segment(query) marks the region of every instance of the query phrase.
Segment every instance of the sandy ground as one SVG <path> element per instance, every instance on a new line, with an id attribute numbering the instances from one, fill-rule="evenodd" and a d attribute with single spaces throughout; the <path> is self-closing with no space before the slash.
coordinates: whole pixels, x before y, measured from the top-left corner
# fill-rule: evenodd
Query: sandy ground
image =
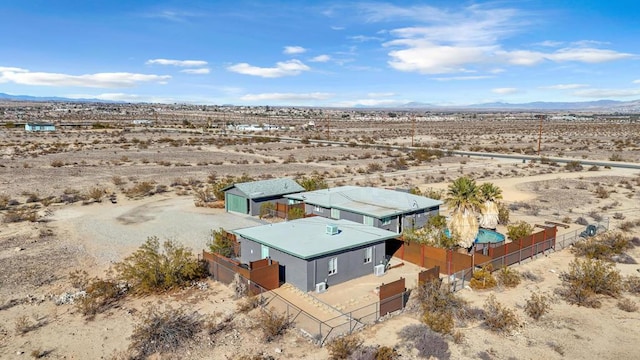
<path id="1" fill-rule="evenodd" d="M 20 264 L 38 264 L 49 270 L 14 274 L 4 271 L 0 291 L 0 358 L 13 359 L 25 358 L 38 349 L 46 353 L 46 358 L 87 359 L 107 358 L 127 348 L 130 334 L 141 312 L 151 304 L 183 306 L 206 315 L 214 316 L 235 311 L 236 303 L 229 287 L 211 281 L 205 291 L 194 288 L 173 294 L 146 298 L 131 298 L 92 321 L 85 320 L 72 305 L 55 305 L 50 299 L 71 289 L 67 277 L 70 270 L 84 268 L 94 275 L 102 275 L 112 262 L 122 259 L 150 236 L 176 240 L 198 252 L 206 245 L 210 230 L 219 227 L 230 229 L 260 224 L 259 219 L 228 214 L 219 209 L 195 208 L 192 196 L 179 196 L 169 193 L 138 200 L 121 199 L 116 205 L 110 203 L 56 206 L 45 223 L 2 224 L 1 231 L 0 263 L 3 269 L 10 269 Z M 637 357 L 638 313 L 627 313 L 616 308 L 616 299 L 604 299 L 602 309 L 590 309 L 569 305 L 552 293 L 559 285 L 558 275 L 573 257 L 568 249 L 516 266 L 519 271 L 530 271 L 543 277 L 541 282 L 524 282 L 516 288 L 487 291 L 462 290 L 460 294 L 471 303 L 480 307 L 489 294 L 494 293 L 503 304 L 515 308 L 523 324 L 514 335 L 508 336 L 492 334 L 478 321 L 460 329 L 466 338 L 462 344 L 449 343 L 452 359 L 538 359 L 542 358 L 629 359 Z M 630 190 L 621 184 L 623 180 L 633 180 L 639 176 L 635 171 L 602 169 L 598 171 L 569 172 L 487 179 L 502 188 L 507 204 L 522 202 L 539 206 L 539 213 L 534 215 L 522 209 L 512 211 L 512 220 L 524 219 L 533 223 L 569 217 L 572 222 L 581 215 L 594 222 L 587 214 L 593 211 L 608 217 L 613 230 L 622 222 L 611 217 L 621 212 L 627 220 L 639 218 L 640 195 L 635 186 Z M 232 359 L 241 354 L 264 354 L 284 359 L 326 359 L 326 348 L 318 348 L 294 328 L 282 339 L 267 344 L 259 340 L 260 328 L 254 323 L 255 313 L 236 315 L 234 329 L 221 338 L 203 340 L 197 345 L 188 345 L 176 358 L 211 359 Z M 397 347 L 405 358 L 417 358 L 416 350 L 407 348 L 397 333 L 408 324 L 419 324 L 416 314 L 404 313 L 361 331 L 366 343 Z M 343 310 L 362 305 L 371 297 L 377 281 L 387 281 L 380 278 L 363 278 L 362 296 L 356 296 L 356 291 L 329 291 L 320 298 L 332 306 Z M 525 300 L 533 290 L 543 291 L 554 299 L 551 313 L 536 322 L 526 317 L 522 309 Z M 25 335 L 15 334 L 14 325 L 20 316 L 26 316 L 33 326 Z M 422 188 L 446 188 L 446 183 L 423 183 L 419 172 L 413 181 Z M 609 198 L 594 198 L 594 189 L 599 186 L 609 189 Z M 617 264 L 623 274 L 634 274 L 640 266 Z M 521 168 L 522 164 L 504 164 L 503 168 Z M 639 260 L 640 254 L 636 248 L 630 255 Z M 639 236 L 637 227 L 630 236 Z M 487 166 L 482 162 L 471 166 Z M 576 226 L 559 233 L 573 231 Z"/>

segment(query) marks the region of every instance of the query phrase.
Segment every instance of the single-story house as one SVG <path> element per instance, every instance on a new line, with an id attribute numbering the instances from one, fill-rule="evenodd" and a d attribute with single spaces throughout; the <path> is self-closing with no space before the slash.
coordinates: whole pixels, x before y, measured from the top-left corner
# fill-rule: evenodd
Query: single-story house
<path id="1" fill-rule="evenodd" d="M 373 273 L 377 270 L 384 270 L 386 240 L 397 239 L 397 233 L 346 220 L 334 220 L 321 217 L 310 217 L 290 221 L 234 230 L 240 245 L 240 259 L 243 264 L 265 258 L 270 258 L 280 263 L 280 281 L 289 283 L 304 291 L 321 291 L 333 285 Z"/>
<path id="2" fill-rule="evenodd" d="M 29 122 L 25 124 L 25 130 L 28 131 L 34 132 L 47 131 L 55 131 L 56 129 L 55 124 L 51 123 L 37 122 Z"/>
<path id="3" fill-rule="evenodd" d="M 225 208 L 227 212 L 233 212 L 252 215 L 252 216 L 259 215 L 261 205 L 268 202 L 275 203 L 286 203 L 289 201 L 282 196 L 306 190 L 294 180 L 289 178 L 272 179 L 241 183 L 233 184 L 228 186 L 223 189 L 225 196 Z"/>
<path id="4" fill-rule="evenodd" d="M 441 201 L 400 191 L 370 187 L 348 186 L 338 187 L 285 195 L 285 197 L 291 200 L 305 203 L 305 213 L 333 219 L 345 219 L 402 234 L 403 228 L 418 228 L 425 225 L 429 217 L 438 215 Z"/>

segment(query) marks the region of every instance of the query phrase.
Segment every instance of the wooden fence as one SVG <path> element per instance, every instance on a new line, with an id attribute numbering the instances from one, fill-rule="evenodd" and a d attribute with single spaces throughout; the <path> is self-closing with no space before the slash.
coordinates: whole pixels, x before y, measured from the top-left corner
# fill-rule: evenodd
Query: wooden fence
<path id="1" fill-rule="evenodd" d="M 289 215 L 289 211 L 293 209 L 300 209 L 303 215 L 305 211 L 305 207 L 304 203 L 293 204 L 279 203 L 274 204 L 276 205 L 275 209 L 271 214 L 272 216 L 284 219 L 288 219 Z"/>
<path id="2" fill-rule="evenodd" d="M 383 316 L 387 314 L 391 313 L 404 308 L 404 297 L 399 295 L 406 291 L 405 282 L 405 278 L 400 278 L 400 279 L 388 284 L 382 284 L 379 289 L 379 316 Z"/>
<path id="3" fill-rule="evenodd" d="M 506 258 L 505 265 L 511 265 L 534 256 L 539 253 L 546 251 L 554 247 L 557 227 L 549 227 L 522 239 L 508 243 L 502 242 L 486 246 L 483 250 L 468 254 L 446 249 L 434 247 L 416 243 L 403 242 L 402 246 L 396 252 L 394 256 L 417 265 L 428 268 L 439 267 L 442 273 L 449 275 L 468 269 L 473 269 L 476 265 L 489 263 L 493 260 L 499 258 Z"/>
<path id="4" fill-rule="evenodd" d="M 232 259 L 227 258 L 215 253 L 211 253 L 203 251 L 203 258 L 207 263 L 207 267 L 210 275 L 216 280 L 228 284 L 232 282 L 236 273 L 248 281 L 249 285 L 249 289 L 252 294 L 257 294 L 263 291 L 259 287 L 269 290 L 275 289 L 279 287 L 279 262 L 269 259 L 263 259 L 252 262 L 247 267 Z"/>
<path id="5" fill-rule="evenodd" d="M 422 271 L 418 274 L 418 286 L 421 286 L 420 285 L 431 281 L 440 278 L 440 268 L 441 267 L 438 266 Z"/>

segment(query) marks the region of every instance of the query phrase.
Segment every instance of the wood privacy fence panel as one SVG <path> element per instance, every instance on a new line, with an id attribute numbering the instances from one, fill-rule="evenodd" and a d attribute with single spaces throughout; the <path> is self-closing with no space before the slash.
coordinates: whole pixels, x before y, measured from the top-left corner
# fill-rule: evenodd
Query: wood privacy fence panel
<path id="1" fill-rule="evenodd" d="M 279 262 L 268 259 L 264 259 L 252 262 L 247 267 L 232 259 L 227 258 L 215 253 L 210 253 L 203 250 L 203 258 L 207 263 L 207 268 L 211 276 L 217 281 L 229 284 L 233 281 L 236 273 L 243 277 L 244 279 L 249 280 L 251 294 L 257 294 L 262 293 L 263 289 L 272 290 L 279 287 Z"/>
<path id="2" fill-rule="evenodd" d="M 387 314 L 404 308 L 404 293 L 406 289 L 405 284 L 405 278 L 400 278 L 400 279 L 388 284 L 382 284 L 379 289 L 379 299 L 380 303 L 379 312 L 379 316 L 383 316 Z"/>
<path id="3" fill-rule="evenodd" d="M 420 285 L 440 278 L 440 268 L 441 267 L 437 266 L 430 269 L 422 271 L 418 274 L 418 286 L 421 286 Z"/>
<path id="4" fill-rule="evenodd" d="M 301 209 L 304 213 L 305 207 L 304 203 L 292 204 L 280 203 L 276 203 L 275 216 L 279 218 L 286 219 L 288 218 L 288 214 L 289 210 L 296 208 L 297 208 Z"/>

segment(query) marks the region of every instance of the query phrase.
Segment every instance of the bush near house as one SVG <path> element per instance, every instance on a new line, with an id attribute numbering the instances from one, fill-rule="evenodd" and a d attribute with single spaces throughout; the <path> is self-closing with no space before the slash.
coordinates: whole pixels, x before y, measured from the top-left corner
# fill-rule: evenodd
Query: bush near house
<path id="1" fill-rule="evenodd" d="M 170 240 L 165 241 L 161 247 L 158 237 L 149 237 L 143 245 L 135 252 L 114 266 L 117 278 L 127 283 L 131 288 L 132 293 L 142 295 L 162 292 L 189 285 L 192 281 L 204 277 L 206 273 L 204 263 L 195 258 L 189 249 Z"/>
<path id="2" fill-rule="evenodd" d="M 568 271 L 560 273 L 560 278 L 562 282 L 562 287 L 559 292 L 568 302 L 576 305 L 597 308 L 601 306 L 600 302 L 597 300 L 596 295 L 603 295 L 617 297 L 623 289 L 623 281 L 620 274 L 611 263 L 595 259 L 586 259 L 582 260 L 575 258 L 569 265 Z"/>
<path id="3" fill-rule="evenodd" d="M 529 224 L 524 221 L 519 221 L 515 223 L 507 226 L 507 235 L 510 240 L 516 241 L 526 237 L 533 233 L 533 226 Z"/>
<path id="4" fill-rule="evenodd" d="M 235 242 L 223 228 L 219 228 L 218 230 L 212 230 L 212 239 L 207 245 L 212 253 L 216 253 L 220 255 L 225 257 L 230 258 L 235 256 Z"/>

